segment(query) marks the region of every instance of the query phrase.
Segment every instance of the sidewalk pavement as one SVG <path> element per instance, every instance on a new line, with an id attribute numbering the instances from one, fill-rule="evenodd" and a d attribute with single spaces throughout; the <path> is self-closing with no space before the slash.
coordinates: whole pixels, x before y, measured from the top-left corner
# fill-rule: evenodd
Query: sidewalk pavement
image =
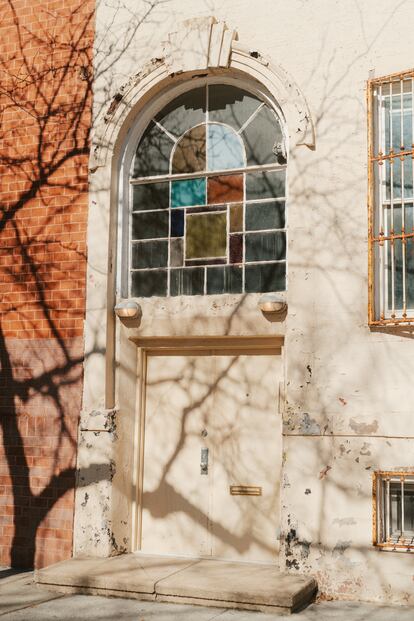
<path id="1" fill-rule="evenodd" d="M 313 604 L 303 611 L 295 615 L 280 615 L 175 604 L 152 602 L 145 602 L 122 598 L 109 598 L 85 595 L 61 595 L 36 585 L 33 580 L 33 572 L 19 572 L 5 568 L 0 569 L 0 621 L 97 621 L 277 621 L 414 621 L 414 607 L 384 606 L 372 604 L 344 602 L 325 602 Z"/>

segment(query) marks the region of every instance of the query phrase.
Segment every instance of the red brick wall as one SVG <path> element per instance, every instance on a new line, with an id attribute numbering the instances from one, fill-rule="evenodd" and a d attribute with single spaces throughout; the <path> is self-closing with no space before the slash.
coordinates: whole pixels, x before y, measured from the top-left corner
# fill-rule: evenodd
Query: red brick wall
<path id="1" fill-rule="evenodd" d="M 0 565 L 43 566 L 71 556 L 72 541 L 77 424 L 81 406 L 83 335 L 85 293 L 88 148 L 91 112 L 93 0 L 4 0 L 0 17 L 0 409 Z"/>

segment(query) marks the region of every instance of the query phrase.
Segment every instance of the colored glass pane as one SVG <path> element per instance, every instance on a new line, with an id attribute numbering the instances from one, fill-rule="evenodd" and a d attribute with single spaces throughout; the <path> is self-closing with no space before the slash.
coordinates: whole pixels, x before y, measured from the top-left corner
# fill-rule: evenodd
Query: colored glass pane
<path id="1" fill-rule="evenodd" d="M 161 129 L 151 122 L 144 134 L 138 146 L 134 160 L 133 177 L 142 177 L 165 174 L 168 174 L 171 151 L 174 143 Z"/>
<path id="2" fill-rule="evenodd" d="M 234 168 L 242 168 L 244 165 L 244 149 L 241 141 L 238 135 L 230 128 L 224 125 L 214 124 L 209 124 L 207 129 L 208 135 L 208 143 L 207 162 L 209 171 L 222 170 Z"/>
<path id="3" fill-rule="evenodd" d="M 132 186 L 133 197 L 132 202 L 132 207 L 133 211 L 143 210 L 166 209 L 169 207 L 169 185 L 168 181 L 163 183 L 143 184 Z"/>
<path id="4" fill-rule="evenodd" d="M 184 234 L 184 210 L 179 209 L 171 211 L 171 237 L 182 237 Z"/>
<path id="5" fill-rule="evenodd" d="M 229 125 L 235 129 L 239 130 L 261 103 L 258 98 L 244 90 L 234 86 L 221 84 L 209 85 L 209 120 L 215 122 L 220 122 Z"/>
<path id="6" fill-rule="evenodd" d="M 235 235 L 230 235 L 229 246 L 230 246 L 229 251 L 229 257 L 230 263 L 243 263 L 243 235 L 237 234 L 233 234 Z"/>
<path id="7" fill-rule="evenodd" d="M 264 264 L 245 265 L 245 292 L 256 292 L 258 293 L 276 291 L 281 291 L 285 290 L 285 272 L 286 268 L 285 263 L 268 263 Z"/>
<path id="8" fill-rule="evenodd" d="M 171 172 L 174 174 L 179 173 L 187 173 L 204 171 L 206 167 L 206 131 L 205 124 L 192 129 L 181 138 L 177 145 L 173 155 Z"/>
<path id="9" fill-rule="evenodd" d="M 177 97 L 171 102 L 156 116 L 156 120 L 168 131 L 178 137 L 185 133 L 189 129 L 201 123 L 205 122 L 206 104 L 206 87 L 201 87 L 189 91 Z"/>
<path id="10" fill-rule="evenodd" d="M 199 177 L 167 180 L 161 176 L 159 182 L 132 185 L 131 295 L 192 295 L 281 290 L 285 288 L 285 265 L 275 261 L 284 261 L 286 252 L 285 225 L 285 170 L 231 173 L 231 169 L 252 165 L 262 165 L 277 161 L 273 152 L 276 143 L 284 141 L 278 116 L 256 97 L 234 86 L 214 84 L 192 90 L 179 96 L 162 110 L 149 125 L 141 139 L 134 160 L 133 175 L 144 176 L 196 173 Z M 401 182 L 405 161 L 394 170 L 394 194 L 397 198 Z M 400 270 L 401 252 L 397 244 L 395 254 L 396 271 Z M 412 170 L 404 173 L 405 185 L 412 188 Z M 206 170 L 229 172 L 207 177 Z M 206 101 L 210 104 L 207 124 Z"/>
<path id="11" fill-rule="evenodd" d="M 246 173 L 246 200 L 250 200 L 270 198 L 277 198 L 285 196 L 285 173 L 283 169 L 278 171 Z"/>
<path id="12" fill-rule="evenodd" d="M 186 259 L 194 259 L 214 257 L 221 257 L 226 255 L 227 236 L 226 225 L 227 217 L 226 213 L 208 213 L 206 214 L 200 214 L 188 215 L 186 218 Z"/>
<path id="13" fill-rule="evenodd" d="M 131 260 L 132 268 L 151 268 L 167 266 L 168 260 L 168 240 L 163 241 L 153 241 L 133 243 Z"/>
<path id="14" fill-rule="evenodd" d="M 243 204 L 230 205 L 230 232 L 239 232 L 243 230 Z"/>
<path id="15" fill-rule="evenodd" d="M 172 208 L 199 205 L 204 205 L 206 202 L 206 178 L 197 178 L 195 179 L 189 179 L 172 181 L 171 196 L 171 204 Z"/>
<path id="16" fill-rule="evenodd" d="M 200 295 L 204 294 L 204 276 L 205 268 L 196 267 L 194 268 L 172 269 L 170 273 L 170 292 L 172 296 L 189 295 Z"/>
<path id="17" fill-rule="evenodd" d="M 170 266 L 175 267 L 179 267 L 183 266 L 184 258 L 183 239 L 171 239 L 170 242 Z"/>
<path id="18" fill-rule="evenodd" d="M 246 262 L 260 261 L 281 260 L 285 259 L 286 253 L 286 244 L 285 233 L 278 231 L 279 232 L 259 233 L 246 234 L 245 242 Z"/>
<path id="19" fill-rule="evenodd" d="M 242 292 L 243 282 L 243 273 L 242 275 L 243 268 L 238 266 L 225 266 L 221 267 L 207 267 L 207 294 L 238 293 Z"/>
<path id="20" fill-rule="evenodd" d="M 276 144 L 283 142 L 283 137 L 280 124 L 274 112 L 264 105 L 246 127 L 241 134 L 246 150 L 247 166 L 270 164 L 276 162 L 276 156 L 273 152 L 273 149 Z"/>
<path id="21" fill-rule="evenodd" d="M 275 202 L 255 203 L 246 205 L 246 230 L 280 229 L 285 227 L 285 205 L 284 201 L 279 201 Z"/>
<path id="22" fill-rule="evenodd" d="M 135 297 L 147 297 L 156 296 L 165 297 L 167 294 L 167 270 L 142 270 L 138 271 L 131 272 L 131 295 Z"/>
<path id="23" fill-rule="evenodd" d="M 208 178 L 208 204 L 214 204 L 243 201 L 243 174 L 237 175 L 223 175 Z"/>
<path id="24" fill-rule="evenodd" d="M 152 212 L 132 213 L 132 240 L 139 240 L 157 238 L 167 238 L 169 233 L 168 212 Z"/>

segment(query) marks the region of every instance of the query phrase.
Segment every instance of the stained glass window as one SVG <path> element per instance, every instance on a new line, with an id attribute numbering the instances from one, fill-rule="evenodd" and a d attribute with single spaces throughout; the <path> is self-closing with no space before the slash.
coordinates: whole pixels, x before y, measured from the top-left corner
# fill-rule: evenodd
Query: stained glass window
<path id="1" fill-rule="evenodd" d="M 279 119 L 274 110 L 255 95 L 235 86 L 222 84 L 207 84 L 180 95 L 154 116 L 139 142 L 131 170 L 130 273 L 130 294 L 135 297 L 193 295 L 279 291 L 284 290 L 286 274 L 285 189 L 286 164 L 278 162 L 275 153 L 277 144 L 284 141 Z"/>

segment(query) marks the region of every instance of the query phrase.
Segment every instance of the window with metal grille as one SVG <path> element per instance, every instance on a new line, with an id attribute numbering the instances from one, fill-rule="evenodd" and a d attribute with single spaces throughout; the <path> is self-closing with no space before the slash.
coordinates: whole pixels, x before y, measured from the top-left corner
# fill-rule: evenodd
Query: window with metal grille
<path id="1" fill-rule="evenodd" d="M 374 477 L 373 488 L 374 504 L 374 544 L 380 547 L 395 549 L 414 549 L 414 473 L 386 472 L 375 472 Z"/>
<path id="2" fill-rule="evenodd" d="M 414 71 L 406 72 L 368 81 L 369 159 L 369 321 L 371 325 L 414 323 L 414 217 L 413 186 L 414 152 Z"/>

